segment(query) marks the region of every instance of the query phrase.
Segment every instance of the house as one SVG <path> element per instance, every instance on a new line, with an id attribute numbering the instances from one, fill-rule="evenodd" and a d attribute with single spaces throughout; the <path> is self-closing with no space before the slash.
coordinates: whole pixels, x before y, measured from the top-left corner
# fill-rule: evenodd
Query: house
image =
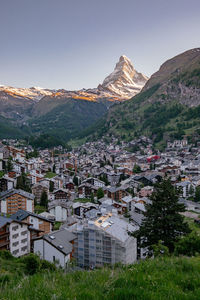
<path id="1" fill-rule="evenodd" d="M 4 177 L 0 178 L 0 192 L 6 191 L 14 188 L 15 184 L 16 184 L 16 180 L 5 175 Z"/>
<path id="2" fill-rule="evenodd" d="M 99 187 L 104 187 L 105 185 L 106 184 L 102 181 L 96 178 L 92 177 L 86 179 L 81 183 L 83 184 L 87 182 L 88 183 L 96 187 L 101 188 Z"/>
<path id="3" fill-rule="evenodd" d="M 32 193 L 35 197 L 35 202 L 39 203 L 41 199 L 42 193 L 45 192 L 46 192 L 46 193 L 48 197 L 49 191 L 49 190 L 48 186 L 47 186 L 43 184 L 38 183 L 36 184 L 32 187 Z"/>
<path id="4" fill-rule="evenodd" d="M 33 213 L 34 209 L 34 195 L 24 191 L 20 189 L 13 189 L 3 192 L 0 193 L 0 212 L 4 213 L 11 214 L 11 215 L 15 213 L 20 209 L 23 209 Z"/>
<path id="5" fill-rule="evenodd" d="M 118 202 L 121 202 L 123 197 L 127 196 L 128 194 L 128 192 L 126 192 L 127 187 L 126 186 L 123 186 L 119 187 L 112 187 L 107 189 L 107 197 L 112 199 Z"/>
<path id="6" fill-rule="evenodd" d="M 68 211 L 69 207 L 65 202 L 59 201 L 55 201 L 54 203 L 50 203 L 48 209 L 50 214 L 54 216 L 55 217 L 55 221 L 63 222 L 67 220 L 68 215 Z"/>
<path id="7" fill-rule="evenodd" d="M 14 214 L 10 216 L 13 220 L 17 220 L 29 223 L 32 227 L 33 228 L 40 231 L 39 235 L 42 235 L 48 233 L 52 231 L 54 221 L 46 218 L 40 215 L 30 212 L 20 209 Z"/>
<path id="8" fill-rule="evenodd" d="M 181 197 L 186 198 L 193 195 L 193 194 L 195 190 L 195 188 L 193 184 L 189 181 L 184 181 L 182 182 L 176 183 L 176 185 L 175 185 L 177 190 L 180 192 L 181 196 Z"/>
<path id="9" fill-rule="evenodd" d="M 63 268 L 65 268 L 69 262 L 72 257 L 72 256 L 74 249 L 73 245 L 76 238 L 76 235 L 75 235 L 67 230 L 65 229 L 61 229 L 63 230 L 56 231 L 50 234 L 45 235 L 34 241 L 34 253 L 39 255 L 41 258 L 46 260 L 52 263 L 55 263 Z"/>
<path id="10" fill-rule="evenodd" d="M 68 190 L 64 189 L 60 189 L 62 188 L 58 189 L 53 192 L 54 196 L 54 199 L 57 200 L 62 200 L 67 201 L 68 199 Z"/>
<path id="11" fill-rule="evenodd" d="M 124 264 L 130 264 L 136 261 L 137 257 L 137 244 L 136 239 L 128 234 L 128 231 L 133 232 L 139 228 L 130 224 L 116 216 L 111 213 L 96 219 L 96 221 L 91 221 L 91 220 L 84 224 L 77 224 L 73 231 L 77 235 L 77 239 L 74 245 L 74 256 L 77 260 L 77 264 L 81 267 L 89 268 L 92 267 L 101 267 L 107 264 L 113 265 L 120 262 Z"/>
<path id="12" fill-rule="evenodd" d="M 13 256 L 18 257 L 29 253 L 30 251 L 30 235 L 29 226 L 26 222 L 22 222 L 18 220 L 14 220 L 10 218 L 4 216 L 0 216 L 0 250 L 9 250 Z"/>
<path id="13" fill-rule="evenodd" d="M 95 209 L 99 206 L 97 205 L 89 202 L 85 203 L 83 203 L 77 202 L 73 204 L 73 211 L 75 215 L 80 217 L 83 218 L 85 217 L 85 213 L 93 209 Z"/>

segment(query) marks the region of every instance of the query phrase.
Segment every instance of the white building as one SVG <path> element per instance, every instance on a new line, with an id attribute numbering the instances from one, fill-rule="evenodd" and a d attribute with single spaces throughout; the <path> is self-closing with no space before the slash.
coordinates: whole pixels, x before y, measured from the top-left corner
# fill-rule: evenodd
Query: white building
<path id="1" fill-rule="evenodd" d="M 54 216 L 56 221 L 58 221 L 62 222 L 67 220 L 68 214 L 68 208 L 67 204 L 63 202 L 58 202 L 60 203 L 56 203 L 50 204 L 49 209 L 49 213 Z"/>
<path id="2" fill-rule="evenodd" d="M 63 268 L 65 268 L 69 261 L 72 256 L 73 248 L 73 244 L 76 237 L 73 233 L 70 232 L 65 229 L 61 229 L 63 230 L 56 231 L 42 237 L 41 237 L 34 241 L 34 253 L 38 254 L 41 258 L 62 267 Z"/>
<path id="3" fill-rule="evenodd" d="M 10 251 L 13 256 L 17 257 L 22 256 L 29 253 L 30 251 L 30 232 L 28 229 L 28 225 L 22 222 L 15 221 L 11 220 L 13 221 L 10 224 Z"/>

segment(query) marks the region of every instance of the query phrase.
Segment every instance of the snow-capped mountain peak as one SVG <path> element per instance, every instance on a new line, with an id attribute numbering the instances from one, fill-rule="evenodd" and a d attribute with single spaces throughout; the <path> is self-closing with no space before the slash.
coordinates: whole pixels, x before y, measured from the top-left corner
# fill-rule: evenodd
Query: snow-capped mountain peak
<path id="1" fill-rule="evenodd" d="M 110 75 L 106 77 L 102 84 L 98 86 L 98 90 L 102 92 L 103 91 L 108 92 L 112 94 L 121 98 L 127 99 L 132 97 L 138 93 L 140 92 L 140 91 L 143 87 L 148 79 L 149 78 L 141 73 L 139 73 L 135 70 L 131 60 L 124 55 L 122 55 L 117 63 L 114 70 Z"/>

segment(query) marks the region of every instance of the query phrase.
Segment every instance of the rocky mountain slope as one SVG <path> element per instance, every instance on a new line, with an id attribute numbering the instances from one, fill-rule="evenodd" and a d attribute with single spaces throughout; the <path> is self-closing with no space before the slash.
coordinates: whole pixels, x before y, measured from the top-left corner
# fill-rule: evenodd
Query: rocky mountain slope
<path id="1" fill-rule="evenodd" d="M 167 61 L 160 67 L 159 71 L 152 75 L 140 93 L 127 102 L 112 106 L 104 120 L 95 127 L 96 132 L 91 138 L 99 137 L 106 133 L 118 136 L 121 139 L 132 140 L 136 135 L 144 134 L 153 138 L 155 143 L 159 144 L 163 144 L 170 139 L 180 138 L 184 135 L 191 136 L 195 134 L 197 137 L 200 133 L 200 48 L 196 48 L 185 52 Z"/>
<path id="2" fill-rule="evenodd" d="M 130 60 L 124 55 L 122 56 L 121 56 L 114 70 L 110 75 L 106 77 L 102 84 L 98 86 L 98 90 L 101 91 L 106 91 L 123 99 L 129 99 L 139 93 L 144 86 L 148 79 L 149 78 L 141 73 L 138 73 L 134 68 Z"/>
<path id="3" fill-rule="evenodd" d="M 42 89 L 37 87 L 27 88 L 17 88 L 5 86 L 0 86 L 0 116 L 8 118 L 13 126 L 18 126 L 21 130 L 25 126 L 27 131 L 34 135 L 44 133 L 50 133 L 55 135 L 59 135 L 61 139 L 65 140 L 73 137 L 76 133 L 92 124 L 102 117 L 113 103 L 126 100 L 140 91 L 148 78 L 135 70 L 131 62 L 126 56 L 121 56 L 119 61 L 116 66 L 115 70 L 104 80 L 103 84 L 93 89 L 85 89 L 77 91 L 57 90 Z"/>

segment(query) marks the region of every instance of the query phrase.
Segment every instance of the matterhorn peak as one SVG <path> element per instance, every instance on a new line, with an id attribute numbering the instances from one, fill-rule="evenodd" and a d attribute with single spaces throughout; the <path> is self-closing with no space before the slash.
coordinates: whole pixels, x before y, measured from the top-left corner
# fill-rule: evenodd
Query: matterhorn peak
<path id="1" fill-rule="evenodd" d="M 143 87 L 148 79 L 148 77 L 147 77 L 141 73 L 139 73 L 135 70 L 133 65 L 130 59 L 124 55 L 122 55 L 117 63 L 114 70 L 110 75 L 106 77 L 102 84 L 98 86 L 98 90 L 108 92 L 123 99 L 127 99 L 132 97 L 139 93 L 140 91 Z"/>

